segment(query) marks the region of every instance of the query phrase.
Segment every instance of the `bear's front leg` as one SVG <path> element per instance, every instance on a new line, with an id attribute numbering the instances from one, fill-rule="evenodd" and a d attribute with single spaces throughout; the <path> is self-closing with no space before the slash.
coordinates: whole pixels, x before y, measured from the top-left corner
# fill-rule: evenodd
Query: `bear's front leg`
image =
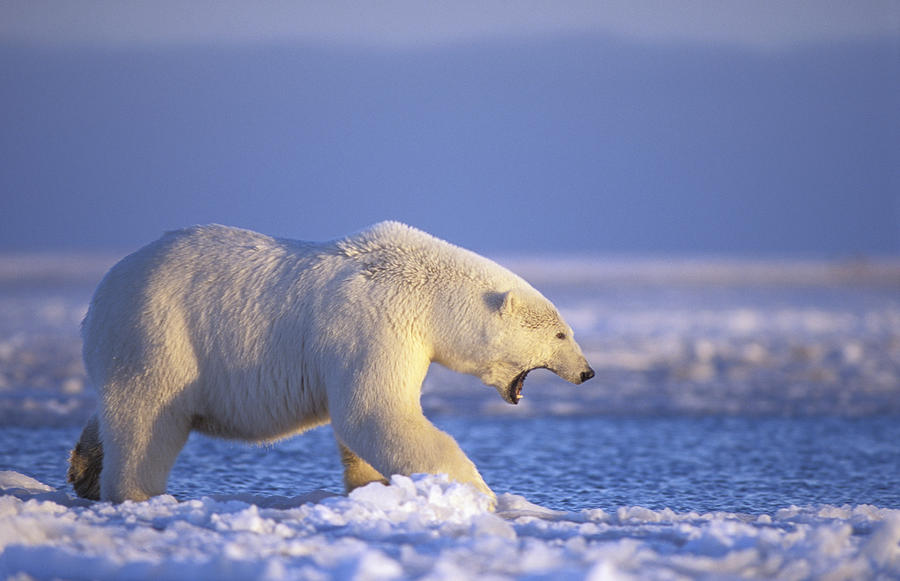
<path id="1" fill-rule="evenodd" d="M 418 473 L 443 474 L 456 481 L 471 484 L 495 500 L 495 496 L 486 484 L 473 463 L 450 435 L 438 429 L 423 414 L 420 402 L 421 386 L 431 360 L 422 349 L 387 349 L 393 344 L 387 339 L 380 343 L 383 349 L 365 353 L 361 361 L 349 355 L 341 368 L 335 369 L 327 384 L 329 414 L 336 439 L 366 464 L 353 463 L 350 476 L 364 480 L 374 476 L 365 466 L 370 467 L 377 475 L 388 478 L 395 474 L 407 476 Z"/>
<path id="2" fill-rule="evenodd" d="M 388 484 L 388 480 L 380 473 L 354 453 L 343 444 L 338 442 L 340 450 L 342 463 L 344 467 L 344 478 L 345 490 L 348 493 L 357 488 L 373 482 L 379 482 L 383 484 Z"/>
<path id="3" fill-rule="evenodd" d="M 401 474 L 406 476 L 417 473 L 446 474 L 453 480 L 471 484 L 495 500 L 495 495 L 484 481 L 475 466 L 450 435 L 438 429 L 421 414 L 392 415 L 381 412 L 360 417 L 332 418 L 332 423 L 337 437 L 360 463 L 353 464 L 353 475 L 369 482 L 364 476 Z"/>

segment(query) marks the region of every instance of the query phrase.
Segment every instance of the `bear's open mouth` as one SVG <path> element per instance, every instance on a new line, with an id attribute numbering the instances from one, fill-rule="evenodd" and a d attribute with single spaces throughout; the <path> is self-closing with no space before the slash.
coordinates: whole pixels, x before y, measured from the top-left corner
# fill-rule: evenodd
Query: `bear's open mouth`
<path id="1" fill-rule="evenodd" d="M 534 368 L 530 369 L 526 369 L 514 377 L 507 390 L 507 401 L 513 404 L 517 404 L 522 397 L 522 391 L 525 379 L 528 373 L 539 368 Z"/>

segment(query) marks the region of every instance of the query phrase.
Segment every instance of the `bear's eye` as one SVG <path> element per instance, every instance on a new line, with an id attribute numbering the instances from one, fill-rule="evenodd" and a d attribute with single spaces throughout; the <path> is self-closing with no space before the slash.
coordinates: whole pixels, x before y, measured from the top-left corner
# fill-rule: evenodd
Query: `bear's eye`
<path id="1" fill-rule="evenodd" d="M 562 332 L 558 332 L 556 335 L 556 338 L 561 340 L 566 338 L 566 334 Z"/>

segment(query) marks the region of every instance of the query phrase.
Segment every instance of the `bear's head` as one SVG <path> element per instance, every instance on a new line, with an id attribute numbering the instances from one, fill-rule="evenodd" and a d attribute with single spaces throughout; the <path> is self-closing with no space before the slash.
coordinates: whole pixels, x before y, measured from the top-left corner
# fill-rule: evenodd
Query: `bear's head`
<path id="1" fill-rule="evenodd" d="M 470 305 L 470 309 L 479 313 L 479 317 L 467 317 L 468 324 L 452 337 L 444 337 L 454 344 L 444 354 L 440 362 L 454 370 L 477 376 L 487 385 L 495 387 L 503 399 L 515 405 L 522 396 L 523 381 L 530 371 L 544 367 L 573 384 L 579 384 L 593 377 L 594 373 L 574 339 L 572 329 L 567 325 L 551 302 L 529 286 L 500 292 L 490 291 L 483 294 L 479 305 Z"/>

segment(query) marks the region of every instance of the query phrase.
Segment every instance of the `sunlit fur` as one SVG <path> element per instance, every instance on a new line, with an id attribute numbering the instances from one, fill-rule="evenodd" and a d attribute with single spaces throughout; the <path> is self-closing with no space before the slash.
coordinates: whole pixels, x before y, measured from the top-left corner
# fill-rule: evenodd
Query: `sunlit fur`
<path id="1" fill-rule="evenodd" d="M 510 381 L 525 368 L 548 367 L 569 381 L 580 382 L 589 368 L 570 330 L 550 303 L 522 279 L 491 261 L 397 222 L 384 222 L 341 240 L 321 244 L 279 239 L 244 230 L 213 225 L 171 232 L 117 263 L 99 284 L 83 324 L 84 358 L 90 382 L 99 390 L 99 442 L 81 442 L 102 456 L 99 496 L 106 501 L 141 500 L 164 492 L 169 471 L 192 429 L 224 438 L 261 442 L 276 440 L 330 421 L 341 447 L 348 489 L 395 474 L 442 473 L 492 494 L 477 470 L 452 437 L 433 426 L 423 415 L 419 401 L 422 381 L 432 360 L 478 377 L 505 396 Z M 96 473 L 80 470 L 79 492 L 96 490 Z M 73 466 L 90 462 L 73 450 Z"/>

